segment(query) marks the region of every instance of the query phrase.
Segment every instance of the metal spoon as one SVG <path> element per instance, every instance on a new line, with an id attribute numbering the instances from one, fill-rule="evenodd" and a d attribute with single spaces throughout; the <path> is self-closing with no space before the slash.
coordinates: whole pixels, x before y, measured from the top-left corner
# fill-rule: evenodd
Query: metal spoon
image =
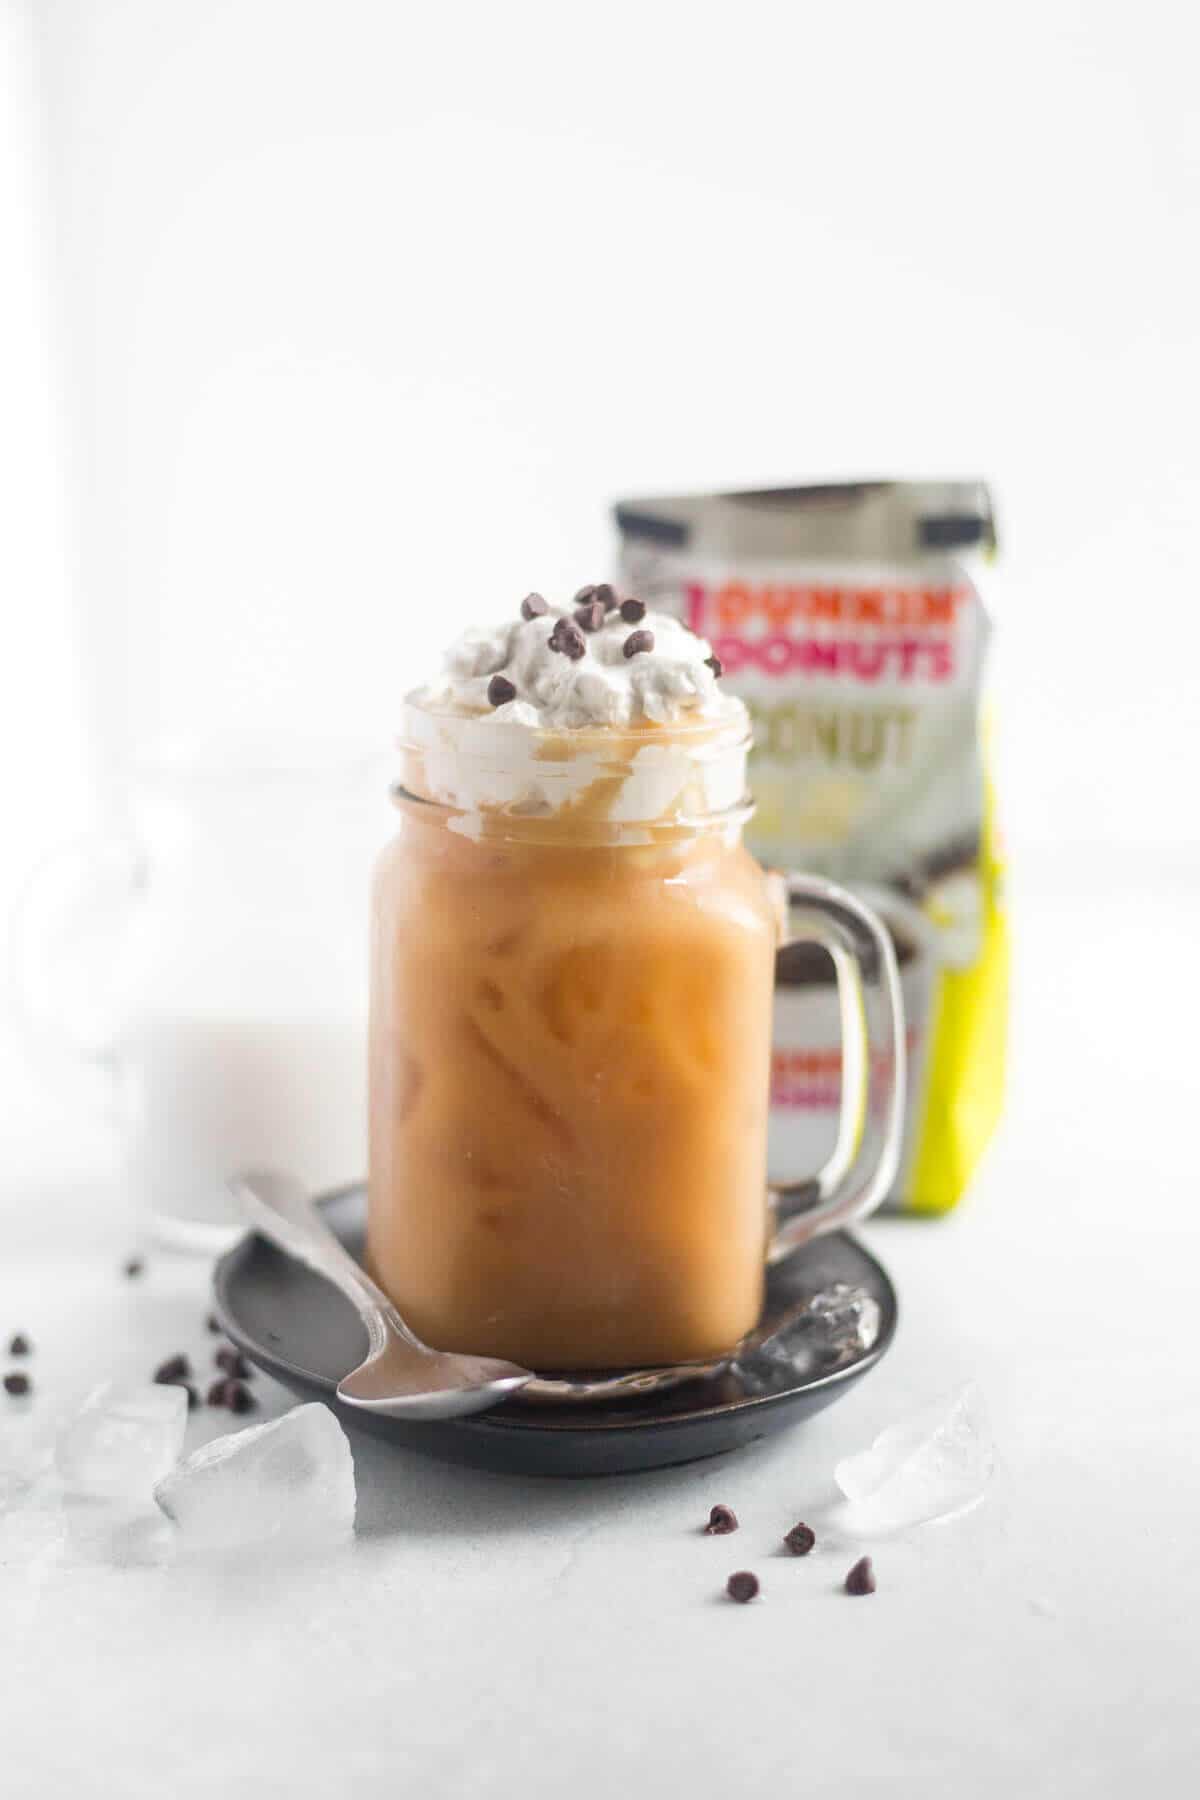
<path id="1" fill-rule="evenodd" d="M 369 1346 L 367 1358 L 340 1381 L 336 1393 L 342 1402 L 388 1416 L 430 1420 L 456 1417 L 487 1409 L 506 1399 L 532 1379 L 531 1372 L 504 1360 L 432 1350 L 416 1337 L 387 1298 L 331 1232 L 301 1184 L 292 1177 L 273 1171 L 248 1171 L 235 1176 L 229 1184 L 248 1223 L 290 1255 L 333 1283 L 353 1304 L 366 1328 Z"/>

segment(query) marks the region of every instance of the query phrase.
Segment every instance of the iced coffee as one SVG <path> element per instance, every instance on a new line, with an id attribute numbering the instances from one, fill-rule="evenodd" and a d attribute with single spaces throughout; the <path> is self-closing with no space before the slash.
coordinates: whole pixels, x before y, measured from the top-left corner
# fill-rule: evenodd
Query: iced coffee
<path id="1" fill-rule="evenodd" d="M 762 1298 L 771 1011 L 777 923 L 762 870 L 741 846 L 748 725 L 740 702 L 723 693 L 710 646 L 680 625 L 600 586 L 557 608 L 531 594 L 507 624 L 465 634 L 448 654 L 442 676 L 408 700 L 397 834 L 377 869 L 372 982 L 369 1257 L 374 1274 L 418 1333 L 434 1346 L 503 1356 L 540 1370 L 610 1369 L 708 1358 L 728 1351 L 757 1320 Z"/>

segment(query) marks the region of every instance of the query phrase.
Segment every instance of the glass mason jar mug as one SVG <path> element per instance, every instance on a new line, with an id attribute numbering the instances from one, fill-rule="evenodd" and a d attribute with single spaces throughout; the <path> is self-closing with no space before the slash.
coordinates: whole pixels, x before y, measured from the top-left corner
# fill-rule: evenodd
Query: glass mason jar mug
<path id="1" fill-rule="evenodd" d="M 783 938 L 784 887 L 744 850 L 746 723 L 551 735 L 424 711 L 410 702 L 400 831 L 379 860 L 374 887 L 371 1009 L 368 1263 L 415 1332 L 436 1347 L 502 1356 L 539 1370 L 615 1369 L 705 1360 L 728 1354 L 760 1318 L 766 1264 L 877 1206 L 895 1176 L 904 1095 L 896 961 L 885 929 L 862 903 L 820 878 L 788 877 L 798 933 L 832 952 L 842 998 L 844 1075 L 841 1131 L 823 1170 L 789 1186 L 767 1187 L 767 1134 L 774 965 Z"/>

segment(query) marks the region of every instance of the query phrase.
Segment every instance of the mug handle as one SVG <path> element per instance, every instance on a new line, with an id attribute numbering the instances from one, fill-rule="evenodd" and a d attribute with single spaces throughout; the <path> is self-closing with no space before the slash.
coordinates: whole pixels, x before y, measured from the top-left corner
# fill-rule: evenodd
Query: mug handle
<path id="1" fill-rule="evenodd" d="M 796 943 L 817 943 L 828 951 L 835 965 L 842 1026 L 842 1098 L 837 1141 L 829 1159 L 815 1176 L 767 1186 L 779 1225 L 769 1243 L 767 1261 L 773 1266 L 816 1237 L 869 1215 L 881 1202 L 897 1177 L 904 1123 L 906 1073 L 903 1005 L 897 961 L 890 934 L 878 915 L 845 889 L 820 877 L 789 873 L 775 877 L 786 891 L 791 932 L 778 945 L 777 955 Z"/>

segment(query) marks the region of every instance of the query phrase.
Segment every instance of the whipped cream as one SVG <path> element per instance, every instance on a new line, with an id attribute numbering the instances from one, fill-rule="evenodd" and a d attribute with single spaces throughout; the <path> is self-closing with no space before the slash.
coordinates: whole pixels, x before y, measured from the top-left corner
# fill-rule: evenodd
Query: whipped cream
<path id="1" fill-rule="evenodd" d="M 597 631 L 580 631 L 584 652 L 575 659 L 550 645 L 560 620 L 574 621 L 575 609 L 550 609 L 540 616 L 464 632 L 446 653 L 441 674 L 412 697 L 418 706 L 486 716 L 499 724 L 553 732 L 592 729 L 618 729 L 643 723 L 665 725 L 738 717 L 742 703 L 722 692 L 710 663 L 712 646 L 669 615 L 649 611 L 633 624 L 611 609 Z M 504 676 L 516 690 L 516 697 L 497 707 L 489 703 L 488 687 L 494 675 Z M 624 647 L 634 632 L 650 633 L 654 647 L 626 657 Z"/>
<path id="2" fill-rule="evenodd" d="M 668 615 L 647 611 L 633 622 L 611 609 L 591 632 L 578 625 L 578 607 L 547 610 L 496 626 L 466 630 L 447 651 L 439 676 L 407 697 L 405 741 L 418 791 L 463 813 L 449 828 L 475 838 L 483 834 L 483 814 L 533 818 L 568 812 L 619 831 L 623 841 L 641 841 L 629 829 L 736 810 L 744 798 L 749 722 L 743 703 L 719 689 L 710 645 Z M 634 632 L 639 646 L 634 655 L 624 653 Z M 516 697 L 494 701 L 512 689 Z"/>

